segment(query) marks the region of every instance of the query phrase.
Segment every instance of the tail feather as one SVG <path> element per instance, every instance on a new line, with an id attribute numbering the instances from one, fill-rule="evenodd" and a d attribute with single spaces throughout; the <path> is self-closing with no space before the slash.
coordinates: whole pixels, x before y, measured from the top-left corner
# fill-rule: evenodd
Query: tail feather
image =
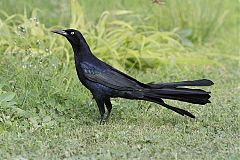
<path id="1" fill-rule="evenodd" d="M 171 97 L 166 95 L 162 95 L 161 98 L 174 100 L 178 100 L 184 102 L 192 103 L 193 104 L 197 104 L 204 105 L 208 103 L 212 103 L 208 100 L 210 99 L 205 98 L 189 97 L 184 96 L 180 95 L 179 96 Z"/>
<path id="2" fill-rule="evenodd" d="M 164 102 L 162 99 L 157 99 L 150 97 L 144 97 L 144 101 L 145 100 L 159 104 L 179 114 L 183 116 L 186 116 L 184 115 L 191 117 L 191 118 L 195 118 L 195 116 L 191 113 L 185 110 L 175 107 L 169 105 L 165 103 Z"/>
<path id="3" fill-rule="evenodd" d="M 143 96 L 138 98 L 140 99 L 149 101 L 154 102 L 174 111 L 175 112 L 182 115 L 186 115 L 192 118 L 195 118 L 195 116 L 189 112 L 185 110 L 171 106 L 165 103 L 162 99 L 166 99 L 177 100 L 190 103 L 204 105 L 208 103 L 212 103 L 209 100 L 210 96 L 210 92 L 207 92 L 201 89 L 181 88 L 178 87 L 181 86 L 208 86 L 213 85 L 212 81 L 205 79 L 201 79 L 203 80 L 185 81 L 180 82 L 164 83 L 154 84 L 152 83 L 146 84 L 151 87 L 141 90 L 141 92 Z"/>
<path id="4" fill-rule="evenodd" d="M 185 102 L 187 102 L 195 104 L 199 104 L 203 105 L 207 103 L 210 103 L 209 99 L 210 97 L 210 92 L 207 92 L 203 90 L 198 89 L 180 88 L 164 88 L 160 89 L 147 89 L 143 92 L 145 96 L 159 99 L 162 98 L 166 99 L 177 100 Z"/>
<path id="5" fill-rule="evenodd" d="M 192 94 L 201 95 L 207 95 L 211 92 L 207 92 L 201 89 L 197 89 L 185 88 L 163 88 L 159 89 L 150 89 L 150 91 L 157 92 L 157 93 L 160 92 L 166 94 L 174 95 L 177 94 L 192 95 Z"/>
<path id="6" fill-rule="evenodd" d="M 214 84 L 211 80 L 205 79 L 199 79 L 201 80 L 185 81 L 178 82 L 162 83 L 156 83 L 158 84 L 152 83 L 148 83 L 148 85 L 152 88 L 175 88 L 181 86 L 210 86 Z"/>
<path id="7" fill-rule="evenodd" d="M 195 118 L 195 116 L 191 113 L 185 110 L 171 106 L 165 103 L 162 103 L 161 105 L 176 112 L 183 116 L 185 115 L 191 117 L 191 118 Z"/>

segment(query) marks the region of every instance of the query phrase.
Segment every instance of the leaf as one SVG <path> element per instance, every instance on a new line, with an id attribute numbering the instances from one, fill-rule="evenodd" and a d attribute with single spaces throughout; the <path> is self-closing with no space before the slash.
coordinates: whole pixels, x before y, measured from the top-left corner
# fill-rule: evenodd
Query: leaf
<path id="1" fill-rule="evenodd" d="M 183 29 L 177 32 L 182 38 L 184 38 L 188 37 L 192 35 L 192 30 L 188 28 L 184 29 Z"/>
<path id="2" fill-rule="evenodd" d="M 0 84 L 0 89 L 3 89 L 1 88 L 5 85 L 4 84 Z"/>
<path id="3" fill-rule="evenodd" d="M 12 100 L 15 96 L 16 94 L 12 92 L 8 92 L 6 93 L 2 93 L 0 96 L 0 103 L 4 102 L 8 102 Z"/>
<path id="4" fill-rule="evenodd" d="M 121 15 L 132 14 L 133 12 L 134 11 L 126 10 L 117 10 L 119 11 L 115 11 L 114 10 L 113 15 Z"/>
<path id="5" fill-rule="evenodd" d="M 45 116 L 42 121 L 43 123 L 47 123 L 47 122 L 51 121 L 51 117 L 49 116 Z"/>
<path id="6" fill-rule="evenodd" d="M 35 127 L 39 126 L 38 125 L 38 123 L 39 117 L 30 117 L 29 120 L 31 124 Z"/>
<path id="7" fill-rule="evenodd" d="M 13 111 L 16 112 L 17 115 L 21 116 L 25 115 L 25 111 L 17 107 L 13 107 Z"/>
<path id="8" fill-rule="evenodd" d="M 193 43 L 189 40 L 187 38 L 183 38 L 182 37 L 181 42 L 184 46 L 187 46 L 192 47 L 193 45 Z"/>
<path id="9" fill-rule="evenodd" d="M 115 25 L 119 25 L 119 26 L 128 28 L 128 29 L 133 31 L 134 29 L 130 24 L 123 21 L 116 20 L 112 22 L 109 24 Z"/>

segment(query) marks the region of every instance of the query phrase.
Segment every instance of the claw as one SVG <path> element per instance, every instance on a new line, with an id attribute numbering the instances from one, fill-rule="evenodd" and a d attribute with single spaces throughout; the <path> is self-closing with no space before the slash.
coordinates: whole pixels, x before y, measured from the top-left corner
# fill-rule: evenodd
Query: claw
<path id="1" fill-rule="evenodd" d="M 105 120 L 108 121 L 111 114 L 111 112 L 108 112 L 106 117 Z"/>
<path id="2" fill-rule="evenodd" d="M 102 125 L 106 123 L 109 119 L 110 115 L 110 112 L 108 112 L 107 115 L 105 113 L 102 117 L 101 115 L 100 121 L 100 125 Z M 105 115 L 106 115 L 106 116 L 105 117 Z"/>
<path id="3" fill-rule="evenodd" d="M 100 125 L 102 125 L 106 122 L 105 121 L 104 115 L 101 115 L 100 121 Z"/>
<path id="4" fill-rule="evenodd" d="M 101 119 L 99 124 L 101 125 L 105 124 L 105 121 Z"/>

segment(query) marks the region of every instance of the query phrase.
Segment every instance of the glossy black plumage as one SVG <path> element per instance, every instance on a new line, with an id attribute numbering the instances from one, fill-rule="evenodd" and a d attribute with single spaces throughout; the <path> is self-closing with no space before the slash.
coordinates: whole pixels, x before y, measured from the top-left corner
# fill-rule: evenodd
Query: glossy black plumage
<path id="1" fill-rule="evenodd" d="M 71 28 L 66 30 L 56 30 L 52 32 L 62 35 L 67 38 L 72 46 L 74 53 L 75 64 L 77 72 L 79 79 L 84 86 L 90 90 L 93 96 L 96 101 L 101 117 L 101 123 L 104 118 L 105 112 L 105 105 L 108 111 L 106 119 L 108 118 L 110 114 L 112 109 L 111 98 L 119 97 L 129 99 L 144 100 L 156 103 L 161 105 L 178 113 L 182 115 L 186 115 L 192 118 L 195 118 L 195 116 L 189 112 L 185 110 L 171 106 L 165 103 L 163 99 L 177 100 L 190 103 L 204 105 L 211 102 L 209 101 L 210 93 L 200 89 L 182 88 L 188 86 L 210 86 L 214 83 L 210 80 L 205 79 L 190 81 L 175 82 L 165 83 L 152 83 L 144 84 L 114 68 L 99 59 L 93 55 L 86 41 L 80 32 Z"/>

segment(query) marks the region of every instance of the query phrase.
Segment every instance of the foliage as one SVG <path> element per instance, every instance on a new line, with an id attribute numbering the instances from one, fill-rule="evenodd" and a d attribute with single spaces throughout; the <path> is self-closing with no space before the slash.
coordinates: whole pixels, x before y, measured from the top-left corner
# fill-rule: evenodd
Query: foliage
<path id="1" fill-rule="evenodd" d="M 160 19 L 164 22 L 159 23 L 160 26 L 164 26 L 167 21 L 163 18 L 167 16 L 161 13 L 173 10 L 168 8 L 177 8 L 180 10 L 171 18 L 178 22 L 171 22 L 171 26 L 178 26 L 178 28 L 168 27 L 173 29 L 168 31 L 161 31 L 152 24 L 156 23 L 146 19 L 145 21 L 142 16 L 134 15 L 134 12 L 128 10 L 110 11 L 103 12 L 94 26 L 86 20 L 84 11 L 76 0 L 71 0 L 71 19 L 67 28 L 77 28 L 81 30 L 86 37 L 95 54 L 122 70 L 126 68 L 134 68 L 143 69 L 150 68 L 164 64 L 174 63 L 181 64 L 188 64 L 194 62 L 197 64 L 207 64 L 214 63 L 203 54 L 199 55 L 189 47 L 193 46 L 194 39 L 200 38 L 201 43 L 209 33 L 214 34 L 223 23 L 226 11 L 220 15 L 221 10 L 215 13 L 211 19 L 207 18 L 211 13 L 202 11 L 206 4 L 200 4 L 201 8 L 196 15 L 190 19 L 180 20 L 176 20 L 177 14 L 179 18 L 188 17 L 183 15 L 183 13 L 188 14 L 180 9 L 185 7 L 179 2 L 174 3 L 170 0 L 167 4 L 169 5 L 154 11 L 156 12 L 160 10 L 160 17 L 155 17 L 156 20 Z M 46 28 L 38 19 L 38 9 L 34 9 L 29 17 L 26 10 L 24 14 L 9 15 L 5 12 L 2 12 L 1 29 L 2 30 L 0 44 L 4 53 L 15 52 L 22 53 L 25 60 L 30 56 L 45 56 L 51 54 L 57 54 L 56 57 L 61 57 L 61 61 L 68 63 L 73 54 L 70 54 L 69 44 L 61 37 L 53 36 L 50 30 L 57 27 Z M 191 1 L 185 3 L 193 8 L 189 10 L 192 11 L 198 6 Z M 140 17 L 139 20 L 128 20 L 123 17 Z M 187 23 L 188 29 L 183 25 L 185 20 Z M 192 31 L 194 28 L 199 28 L 199 30 Z M 211 21 L 206 23 L 204 20 Z M 199 26 L 200 21 L 202 26 Z M 209 7 L 215 5 L 211 4 Z M 169 13 L 171 16 L 173 13 Z M 183 59 L 180 57 L 186 57 Z"/>

